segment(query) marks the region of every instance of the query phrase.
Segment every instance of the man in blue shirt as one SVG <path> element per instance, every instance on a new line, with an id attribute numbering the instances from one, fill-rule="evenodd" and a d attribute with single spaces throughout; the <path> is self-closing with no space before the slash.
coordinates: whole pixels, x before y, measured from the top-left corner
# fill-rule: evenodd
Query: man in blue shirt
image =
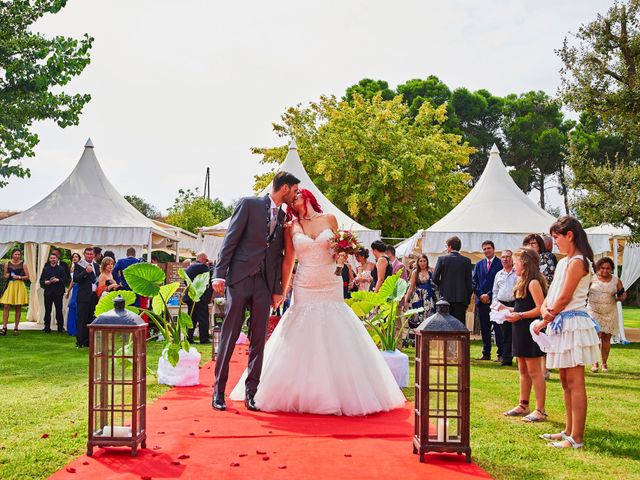
<path id="1" fill-rule="evenodd" d="M 131 290 L 123 274 L 124 270 L 131 265 L 141 262 L 139 258 L 135 258 L 136 253 L 135 248 L 131 247 L 127 249 L 127 258 L 120 259 L 116 262 L 112 273 L 115 281 L 120 285 L 122 289 Z"/>

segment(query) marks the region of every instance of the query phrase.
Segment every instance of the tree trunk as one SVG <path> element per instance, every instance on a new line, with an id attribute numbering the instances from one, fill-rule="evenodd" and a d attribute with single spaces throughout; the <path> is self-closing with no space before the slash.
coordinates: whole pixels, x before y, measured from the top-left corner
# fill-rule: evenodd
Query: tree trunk
<path id="1" fill-rule="evenodd" d="M 569 215 L 570 213 L 568 195 L 568 188 L 566 182 L 565 172 L 564 169 L 564 164 L 559 171 L 558 177 L 563 198 L 565 211 L 565 214 Z"/>
<path id="2" fill-rule="evenodd" d="M 545 207 L 545 178 L 544 174 L 540 173 L 539 182 L 539 186 L 540 198 L 539 202 L 540 206 L 544 211 Z"/>

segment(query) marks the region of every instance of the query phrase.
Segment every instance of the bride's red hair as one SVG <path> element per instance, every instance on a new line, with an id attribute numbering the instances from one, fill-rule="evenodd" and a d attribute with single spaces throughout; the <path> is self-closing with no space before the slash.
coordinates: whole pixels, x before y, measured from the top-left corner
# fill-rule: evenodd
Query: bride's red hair
<path id="1" fill-rule="evenodd" d="M 307 200 L 311 205 L 311 206 L 315 212 L 319 213 L 323 212 L 321 207 L 312 192 L 303 188 L 299 190 L 300 195 L 304 200 L 303 209 L 305 210 L 302 212 L 298 212 L 294 207 L 290 206 L 287 207 L 287 215 L 297 218 L 308 216 L 307 205 Z"/>

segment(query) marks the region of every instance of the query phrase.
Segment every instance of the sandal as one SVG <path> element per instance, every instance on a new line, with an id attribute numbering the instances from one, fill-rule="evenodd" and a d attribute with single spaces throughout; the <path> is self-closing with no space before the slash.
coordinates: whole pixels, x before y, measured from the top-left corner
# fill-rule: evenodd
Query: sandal
<path id="1" fill-rule="evenodd" d="M 530 412 L 527 401 L 521 401 L 518 406 L 510 410 L 503 413 L 504 416 L 515 417 L 517 416 L 528 415 Z"/>
<path id="2" fill-rule="evenodd" d="M 599 369 L 598 366 L 598 364 L 597 363 L 592 366 L 591 371 L 593 373 L 597 373 Z"/>
<path id="3" fill-rule="evenodd" d="M 565 448 L 580 449 L 584 447 L 584 443 L 579 443 L 574 440 L 571 436 L 567 436 L 563 441 L 551 442 L 546 445 L 553 448 Z"/>
<path id="4" fill-rule="evenodd" d="M 606 365 L 607 364 L 602 364 L 602 372 L 605 373 L 609 371 Z"/>
<path id="5" fill-rule="evenodd" d="M 14 329 L 13 334 L 13 336 L 18 336 L 18 329 Z"/>
<path id="6" fill-rule="evenodd" d="M 5 336 L 7 333 L 7 327 L 3 327 L 0 331 L 0 336 Z"/>
<path id="7" fill-rule="evenodd" d="M 527 415 L 523 418 L 523 421 L 531 423 L 541 422 L 546 421 L 547 417 L 548 416 L 546 412 L 538 409 L 535 409 L 531 414 Z M 537 412 L 538 414 L 535 413 Z"/>
<path id="8" fill-rule="evenodd" d="M 551 441 L 559 441 L 566 440 L 567 436 L 564 430 L 559 433 L 551 434 L 540 434 L 539 437 L 540 438 L 544 440 Z"/>

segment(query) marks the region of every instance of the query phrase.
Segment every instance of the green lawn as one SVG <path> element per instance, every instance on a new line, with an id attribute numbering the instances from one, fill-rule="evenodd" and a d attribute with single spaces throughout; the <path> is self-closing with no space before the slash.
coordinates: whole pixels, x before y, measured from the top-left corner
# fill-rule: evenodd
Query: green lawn
<path id="1" fill-rule="evenodd" d="M 588 374 L 589 411 L 587 429 L 587 448 L 582 451 L 556 451 L 545 448 L 545 443 L 537 438 L 538 433 L 560 431 L 563 411 L 561 390 L 556 372 L 548 383 L 548 403 L 549 421 L 545 424 L 526 424 L 518 419 L 508 419 L 502 416 L 503 411 L 516 405 L 518 398 L 518 375 L 515 367 L 501 367 L 494 363 L 472 361 L 472 419 L 471 432 L 473 459 L 496 479 L 503 479 L 618 478 L 623 479 L 640 478 L 640 436 L 633 418 L 640 392 L 640 374 L 637 367 L 640 356 L 640 343 L 614 347 L 609 364 L 611 371 L 607 374 Z M 86 452 L 87 350 L 75 350 L 73 338 L 57 334 L 45 335 L 40 332 L 21 332 L 19 337 L 0 337 L 0 479 L 46 478 L 69 461 Z M 150 400 L 155 399 L 167 389 L 150 378 L 148 394 Z M 150 343 L 148 365 L 155 366 L 160 352 L 160 344 Z M 472 344 L 472 359 L 480 355 L 479 341 Z M 202 347 L 204 361 L 210 356 L 210 349 Z M 414 389 L 405 389 L 405 394 L 412 399 Z M 49 438 L 40 438 L 45 432 Z"/>
<path id="2" fill-rule="evenodd" d="M 624 324 L 626 328 L 640 328 L 640 307 L 623 307 Z"/>

